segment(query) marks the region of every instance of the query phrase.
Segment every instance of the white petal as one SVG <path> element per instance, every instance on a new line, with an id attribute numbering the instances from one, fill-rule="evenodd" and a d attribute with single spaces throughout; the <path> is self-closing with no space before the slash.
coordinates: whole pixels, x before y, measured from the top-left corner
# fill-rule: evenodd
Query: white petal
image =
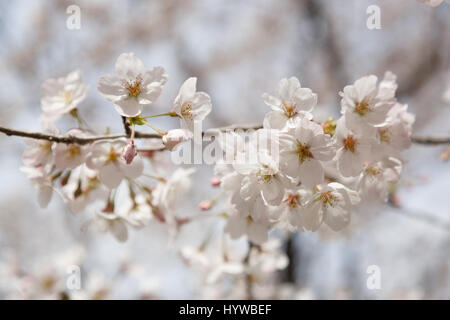
<path id="1" fill-rule="evenodd" d="M 300 180 L 303 186 L 308 187 L 313 187 L 318 184 L 322 183 L 324 179 L 324 170 L 322 165 L 319 160 L 309 159 L 303 162 L 300 166 Z"/>
<path id="2" fill-rule="evenodd" d="M 123 179 L 124 175 L 119 168 L 112 163 L 110 163 L 105 166 L 99 168 L 99 180 L 105 185 L 109 188 L 112 189 L 117 187 Z"/>
<path id="3" fill-rule="evenodd" d="M 118 58 L 115 65 L 115 71 L 118 76 L 125 78 L 131 78 L 135 79 L 139 74 L 144 74 L 145 68 L 143 62 L 133 53 L 122 53 Z"/>
<path id="4" fill-rule="evenodd" d="M 128 117 L 134 117 L 138 115 L 142 112 L 142 107 L 143 107 L 135 97 L 126 97 L 126 98 L 116 101 L 114 105 L 118 113 L 123 116 Z"/>

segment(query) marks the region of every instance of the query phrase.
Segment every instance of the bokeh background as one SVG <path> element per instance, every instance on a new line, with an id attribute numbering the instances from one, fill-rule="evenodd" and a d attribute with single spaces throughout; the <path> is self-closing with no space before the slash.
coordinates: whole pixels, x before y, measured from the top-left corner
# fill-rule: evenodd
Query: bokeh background
<path id="1" fill-rule="evenodd" d="M 122 132 L 121 120 L 113 108 L 96 90 L 98 78 L 113 71 L 114 61 L 121 52 L 135 52 L 148 67 L 162 65 L 169 75 L 169 80 L 154 107 L 155 112 L 169 110 L 182 82 L 190 76 L 198 77 L 198 88 L 212 96 L 213 110 L 203 126 L 212 127 L 251 122 L 261 122 L 268 109 L 259 96 L 264 92 L 274 92 L 280 77 L 295 76 L 319 95 L 319 104 L 315 109 L 317 119 L 340 115 L 339 90 L 363 75 L 372 74 L 382 77 L 386 69 L 398 74 L 398 97 L 416 116 L 414 135 L 450 136 L 450 5 L 446 3 L 434 9 L 414 0 L 327 0 L 172 1 L 28 1 L 0 2 L 0 125 L 26 130 L 40 130 L 40 86 L 47 78 L 61 76 L 77 68 L 82 69 L 84 81 L 90 86 L 87 98 L 79 108 L 81 116 L 101 131 L 108 126 L 112 132 Z M 450 299 L 450 175 L 447 146 L 414 145 L 404 155 L 406 163 L 401 181 L 391 203 L 377 208 L 362 208 L 353 219 L 351 226 L 341 233 L 296 234 L 290 243 L 291 267 L 283 278 L 308 292 L 308 297 L 322 299 Z M 202 226 L 186 228 L 174 243 L 170 243 L 164 226 L 155 225 L 132 233 L 125 244 L 119 243 L 109 235 L 81 231 L 84 219 L 70 213 L 57 195 L 47 209 L 39 209 L 36 199 L 37 193 L 19 169 L 25 144 L 20 138 L 0 136 L 0 298 L 23 298 L 17 280 L 10 274 L 17 273 L 24 277 L 40 274 L 59 274 L 64 281 L 67 265 L 82 260 L 83 284 L 96 292 L 95 298 L 196 298 L 200 296 L 194 282 L 195 271 L 183 265 L 177 250 L 180 244 L 192 241 L 206 228 Z M 183 210 L 195 212 L 198 201 L 210 197 L 209 179 L 213 168 L 199 166 L 194 178 L 195 182 Z M 81 30 L 68 30 L 66 8 L 72 3 L 81 7 Z M 366 284 L 368 265 L 379 265 L 381 272 L 381 290 L 368 290 Z M 374 4 L 381 8 L 381 30 L 369 30 L 366 25 L 368 6 Z M 178 123 L 170 119 L 158 123 L 165 128 L 176 127 Z M 57 124 L 62 128 L 70 128 L 75 123 L 62 121 Z M 38 291 L 32 297 L 47 297 Z"/>

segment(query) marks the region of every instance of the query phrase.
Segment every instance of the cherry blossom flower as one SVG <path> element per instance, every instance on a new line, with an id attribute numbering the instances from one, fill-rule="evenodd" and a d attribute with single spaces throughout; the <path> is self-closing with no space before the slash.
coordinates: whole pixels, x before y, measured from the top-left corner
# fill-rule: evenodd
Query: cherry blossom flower
<path id="1" fill-rule="evenodd" d="M 352 207 L 359 203 L 360 199 L 358 193 L 350 189 L 339 183 L 334 182 L 329 184 L 313 195 L 312 199 L 305 205 L 302 217 L 303 229 L 309 231 L 316 231 L 324 221 L 332 230 L 336 231 L 340 230 L 349 224 Z"/>
<path id="2" fill-rule="evenodd" d="M 51 121 L 71 112 L 73 110 L 85 99 L 88 86 L 82 83 L 81 77 L 81 73 L 79 70 L 75 70 L 64 77 L 46 80 L 42 86 L 43 94 L 41 101 L 41 106 L 44 113 L 42 119 Z"/>
<path id="3" fill-rule="evenodd" d="M 102 212 L 98 211 L 93 221 L 89 221 L 88 224 L 93 223 L 100 232 L 106 233 L 110 233 L 120 242 L 125 242 L 128 238 L 128 230 L 126 225 L 126 221 L 121 217 L 114 213 L 108 212 Z"/>
<path id="4" fill-rule="evenodd" d="M 85 162 L 86 157 L 89 150 L 88 146 L 81 145 L 77 144 L 69 144 L 59 143 L 55 145 L 54 149 L 55 167 L 58 169 L 72 169 L 80 165 Z M 67 132 L 67 136 L 73 136 L 82 138 L 88 136 L 82 130 L 78 129 L 72 129 Z"/>
<path id="5" fill-rule="evenodd" d="M 415 119 L 413 115 L 407 112 L 407 105 L 402 105 L 398 103 L 390 110 L 385 124 L 376 128 L 377 138 L 378 143 L 374 147 L 374 152 L 378 157 L 379 160 L 387 156 L 400 157 L 400 152 L 410 147 L 411 143 L 412 125 Z"/>
<path id="6" fill-rule="evenodd" d="M 237 171 L 242 174 L 246 174 L 241 183 L 240 195 L 245 201 L 260 194 L 268 205 L 280 205 L 285 189 L 291 184 L 288 178 L 280 172 L 278 163 L 265 152 L 261 152 L 259 155 L 259 160 L 257 164 L 249 166 L 243 170 L 241 168 Z"/>
<path id="7" fill-rule="evenodd" d="M 369 133 L 370 128 L 367 128 L 364 133 L 351 130 L 347 128 L 345 121 L 345 117 L 343 117 L 337 121 L 336 132 L 333 138 L 337 151 L 336 153 L 337 167 L 341 175 L 345 177 L 358 176 L 363 169 L 363 164 L 370 160 L 372 143 L 373 145 L 375 143 L 375 139 L 369 137 L 376 132 L 372 129 L 373 134 Z"/>
<path id="8" fill-rule="evenodd" d="M 346 119 L 347 126 L 352 129 L 365 128 L 368 126 L 380 125 L 385 121 L 389 110 L 395 104 L 395 91 L 397 86 L 395 80 L 395 76 L 391 73 L 387 72 L 383 80 L 377 88 L 377 77 L 373 75 L 363 77 L 355 81 L 353 85 L 346 86 L 340 94 L 342 98 L 341 102 L 342 112 Z"/>
<path id="9" fill-rule="evenodd" d="M 155 67 L 150 70 L 146 71 L 143 62 L 133 53 L 123 53 L 118 58 L 115 65 L 115 74 L 106 75 L 100 78 L 98 84 L 98 89 L 103 96 L 108 100 L 114 103 L 115 108 L 120 115 L 127 117 L 134 117 L 141 114 L 143 108 L 151 104 L 160 96 L 162 88 L 168 78 L 162 67 Z"/>
<path id="10" fill-rule="evenodd" d="M 192 132 L 194 131 L 194 122 L 204 120 L 211 111 L 212 107 L 210 96 L 203 92 L 197 92 L 196 89 L 197 78 L 191 77 L 183 83 L 174 102 L 174 112 L 180 117 L 182 129 L 186 129 Z"/>
<path id="11" fill-rule="evenodd" d="M 189 140 L 192 139 L 193 135 L 191 131 L 184 129 L 175 129 L 167 131 L 167 134 L 163 135 L 162 140 L 163 144 L 167 147 L 166 148 L 172 151 L 181 143 Z"/>
<path id="12" fill-rule="evenodd" d="M 106 203 L 110 192 L 108 188 L 102 184 L 98 178 L 98 171 L 90 169 L 84 164 L 70 171 L 67 181 L 62 188 L 62 191 L 64 198 L 70 209 L 74 213 L 78 213 L 86 208 L 90 204 L 99 201 L 104 206 Z"/>
<path id="13" fill-rule="evenodd" d="M 30 181 L 34 185 L 38 188 L 38 203 L 41 208 L 46 208 L 51 200 L 53 194 L 53 190 L 52 179 L 48 171 L 42 166 L 33 167 L 29 166 L 25 166 L 20 168 L 21 171 L 25 173 Z"/>
<path id="14" fill-rule="evenodd" d="M 311 112 L 317 103 L 317 95 L 308 88 L 302 88 L 298 78 L 292 77 L 288 79 L 286 78 L 281 79 L 278 85 L 277 91 L 278 97 L 272 96 L 266 93 L 262 94 L 262 98 L 266 104 L 273 110 L 265 115 L 264 128 L 283 129 L 286 125 L 293 128 L 298 119 L 304 117 L 312 120 L 312 116 Z"/>
<path id="15" fill-rule="evenodd" d="M 280 163 L 283 171 L 288 175 L 295 179 L 299 180 L 305 187 L 312 187 L 322 182 L 324 178 L 324 171 L 322 161 L 327 161 L 332 159 L 335 154 L 335 149 L 332 145 L 330 136 L 323 133 L 323 130 L 321 126 L 303 117 L 298 123 L 297 127 L 288 129 L 286 133 L 280 135 Z"/>
<path id="16" fill-rule="evenodd" d="M 138 229 L 143 227 L 149 224 L 152 219 L 152 209 L 148 197 L 141 193 L 139 193 L 132 199 L 128 197 L 122 201 L 120 205 L 117 209 L 117 215 L 125 220 L 131 226 Z"/>
<path id="17" fill-rule="evenodd" d="M 96 141 L 91 147 L 91 151 L 86 160 L 86 163 L 89 168 L 94 170 L 98 170 L 99 174 L 99 180 L 109 188 L 111 189 L 116 188 L 125 177 L 134 179 L 140 176 L 143 171 L 143 162 L 139 155 L 138 155 L 131 164 L 126 164 L 126 163 L 122 156 L 122 152 L 127 143 L 126 139 L 118 139 L 116 140 L 110 140 Z"/>
<path id="18" fill-rule="evenodd" d="M 26 166 L 31 166 L 36 167 L 41 166 L 45 167 L 47 171 L 50 171 L 54 164 L 53 142 L 46 140 L 25 139 L 25 142 L 27 145 L 24 151 L 23 156 L 23 161 Z M 58 135 L 59 131 L 54 125 L 50 123 L 46 123 L 44 128 L 44 132 L 49 134 Z"/>
<path id="19" fill-rule="evenodd" d="M 287 190 L 284 197 L 281 205 L 277 211 L 278 211 L 279 216 L 277 220 L 277 227 L 281 229 L 286 229 L 292 231 L 299 229 L 303 232 L 303 208 L 308 201 L 311 197 L 311 192 L 304 189 L 298 189 L 296 190 Z"/>
<path id="20" fill-rule="evenodd" d="M 264 218 L 263 216 L 256 220 L 250 215 L 246 216 L 242 214 L 240 210 L 235 211 L 230 208 L 231 213 L 227 219 L 227 223 L 224 230 L 230 235 L 232 239 L 236 239 L 242 236 L 246 235 L 250 241 L 256 244 L 260 244 L 264 242 L 268 239 L 268 234 L 269 222 L 268 218 Z"/>
<path id="21" fill-rule="evenodd" d="M 152 193 L 152 205 L 155 215 L 157 215 L 168 225 L 171 236 L 174 237 L 178 228 L 178 224 L 176 214 L 180 196 L 190 188 L 191 184 L 190 176 L 195 172 L 195 168 L 183 169 L 185 168 L 177 168 L 168 179 L 157 184 Z"/>
<path id="22" fill-rule="evenodd" d="M 402 170 L 402 165 L 401 161 L 392 157 L 384 159 L 381 161 L 368 165 L 359 177 L 357 185 L 361 196 L 362 201 L 366 204 L 376 204 L 382 202 L 386 202 L 388 197 L 389 185 L 398 181 Z"/>

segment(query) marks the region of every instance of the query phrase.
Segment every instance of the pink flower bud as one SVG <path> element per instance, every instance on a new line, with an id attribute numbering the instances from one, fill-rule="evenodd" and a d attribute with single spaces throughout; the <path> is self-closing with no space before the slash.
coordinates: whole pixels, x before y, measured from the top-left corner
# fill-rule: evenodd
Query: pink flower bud
<path id="1" fill-rule="evenodd" d="M 205 201 L 201 201 L 198 206 L 200 210 L 205 211 L 209 210 L 210 209 L 211 209 L 215 202 L 216 201 L 210 200 L 203 200 Z"/>
<path id="2" fill-rule="evenodd" d="M 216 187 L 220 186 L 221 182 L 221 180 L 217 177 L 215 176 L 211 178 L 210 182 L 212 187 Z"/>
<path id="3" fill-rule="evenodd" d="M 175 130 L 170 130 L 162 137 L 162 141 L 165 146 L 171 151 L 180 143 L 186 141 L 187 141 L 192 138 L 192 134 L 190 131 L 183 129 L 173 129 Z"/>
<path id="4" fill-rule="evenodd" d="M 133 160 L 137 153 L 134 143 L 134 140 L 130 140 L 126 146 L 124 148 L 122 152 L 122 155 L 127 164 L 130 164 Z"/>

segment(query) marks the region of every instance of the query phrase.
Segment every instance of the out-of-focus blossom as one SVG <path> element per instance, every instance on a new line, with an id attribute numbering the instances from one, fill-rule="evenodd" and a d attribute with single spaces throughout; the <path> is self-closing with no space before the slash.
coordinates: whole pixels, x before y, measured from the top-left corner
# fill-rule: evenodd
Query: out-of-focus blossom
<path id="1" fill-rule="evenodd" d="M 67 169 L 72 169 L 84 163 L 88 152 L 89 151 L 89 147 L 85 145 L 59 143 L 55 145 L 54 149 L 55 167 L 60 170 Z M 67 136 L 73 136 L 82 138 L 88 136 L 82 130 L 78 129 L 72 129 L 67 132 Z"/>
<path id="2" fill-rule="evenodd" d="M 88 86 L 84 84 L 81 79 L 81 73 L 79 70 L 75 70 L 64 77 L 46 80 L 42 86 L 43 94 L 41 101 L 41 106 L 43 111 L 42 120 L 47 121 L 52 121 L 64 115 L 69 113 L 73 110 L 85 99 Z"/>

